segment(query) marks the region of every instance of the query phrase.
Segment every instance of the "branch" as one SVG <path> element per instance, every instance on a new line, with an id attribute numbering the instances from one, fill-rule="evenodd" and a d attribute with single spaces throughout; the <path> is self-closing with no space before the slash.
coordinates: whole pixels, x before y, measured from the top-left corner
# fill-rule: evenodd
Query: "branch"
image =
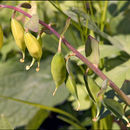
<path id="1" fill-rule="evenodd" d="M 109 86 L 123 99 L 126 103 L 126 104 L 130 105 L 130 98 L 126 95 L 125 94 L 123 91 L 118 88 L 116 84 L 112 81 L 101 71 L 97 68 L 83 56 L 83 55 L 70 45 L 70 43 L 64 38 L 63 37 L 62 41 L 74 54 L 75 52 L 75 56 L 77 57 L 82 61 L 91 69 L 103 80 L 108 79 L 109 83 Z M 31 15 L 19 8 L 13 6 L 7 5 L 1 5 L 0 3 L 0 7 L 3 8 L 8 8 L 16 11 L 21 13 L 30 18 L 32 17 Z M 52 27 L 40 20 L 39 19 L 39 23 L 49 29 L 53 34 L 59 38 L 60 38 L 60 34 L 53 29 Z"/>

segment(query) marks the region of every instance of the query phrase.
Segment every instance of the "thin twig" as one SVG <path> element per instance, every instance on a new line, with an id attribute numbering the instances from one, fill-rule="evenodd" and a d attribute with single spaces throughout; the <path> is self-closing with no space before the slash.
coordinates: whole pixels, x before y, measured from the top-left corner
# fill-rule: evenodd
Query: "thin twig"
<path id="1" fill-rule="evenodd" d="M 123 91 L 118 88 L 116 84 L 112 81 L 101 71 L 97 68 L 83 56 L 83 55 L 70 45 L 70 43 L 64 38 L 63 37 L 62 41 L 74 54 L 75 52 L 76 57 L 77 57 L 82 61 L 91 69 L 102 79 L 104 80 L 108 79 L 110 87 L 126 102 L 126 104 L 130 105 L 130 98 L 126 95 L 125 94 Z M 21 13 L 30 18 L 32 17 L 31 15 L 19 8 L 13 6 L 7 5 L 1 5 L 0 3 L 0 8 L 8 8 L 16 11 Z M 60 38 L 60 34 L 53 29 L 52 27 L 40 20 L 39 19 L 39 23 L 49 29 L 53 34 L 59 38 Z"/>

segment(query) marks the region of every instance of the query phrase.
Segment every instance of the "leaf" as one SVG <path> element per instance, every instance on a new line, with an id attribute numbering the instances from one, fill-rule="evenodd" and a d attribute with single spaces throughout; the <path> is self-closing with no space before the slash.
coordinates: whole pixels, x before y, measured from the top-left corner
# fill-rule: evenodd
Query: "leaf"
<path id="1" fill-rule="evenodd" d="M 93 79 L 89 76 L 88 77 L 86 73 L 84 76 L 85 85 L 87 90 L 90 97 L 94 103 L 98 102 L 97 92 L 98 93 L 100 89 L 99 87 Z"/>
<path id="2" fill-rule="evenodd" d="M 38 129 L 40 126 L 49 115 L 49 112 L 45 110 L 40 109 L 38 112 L 37 110 L 37 112 L 32 119 L 31 119 L 26 127 L 26 129 Z"/>
<path id="3" fill-rule="evenodd" d="M 52 57 L 48 57 L 42 62 L 41 60 L 41 68 L 39 72 L 37 74 L 35 71 L 35 65 L 33 66 L 31 70 L 27 71 L 25 69 L 25 64 L 20 64 L 17 59 L 11 59 L 6 62 L 0 62 L 0 95 L 3 95 L 13 97 L 24 100 L 47 105 L 48 106 L 53 106 L 63 102 L 67 97 L 68 93 L 64 85 L 57 90 L 57 95 L 53 96 L 52 96 L 55 86 L 51 76 L 50 67 L 50 65 Z M 26 125 L 32 117 L 36 114 L 37 110 L 37 109 L 25 104 L 21 104 L 17 102 L 1 100 L 0 105 L 0 113 L 2 113 L 6 116 L 7 116 L 9 120 L 15 127 L 17 126 Z"/>
<path id="4" fill-rule="evenodd" d="M 122 105 L 118 102 L 112 99 L 106 98 L 104 98 L 103 101 L 105 105 L 113 114 L 119 118 L 122 118 L 124 114 L 124 111 Z"/>
<path id="5" fill-rule="evenodd" d="M 100 59 L 107 57 L 108 58 L 115 57 L 119 55 L 120 53 L 120 49 L 119 49 L 116 47 L 112 45 L 99 45 Z M 80 47 L 79 46 L 77 50 L 84 56 L 85 56 L 85 47 L 86 46 L 82 45 Z M 80 59 L 76 57 L 72 57 L 72 59 L 76 61 L 78 65 L 83 65 L 84 64 Z"/>
<path id="6" fill-rule="evenodd" d="M 116 35 L 113 37 L 119 40 L 122 47 L 122 50 L 129 54 L 130 56 L 130 43 L 129 45 L 130 41 L 130 35 L 129 34 L 125 35 L 124 35 L 118 34 L 120 35 Z M 126 28 L 126 25 L 125 26 Z M 117 42 L 117 44 L 118 44 L 118 43 Z"/>
<path id="7" fill-rule="evenodd" d="M 100 58 L 99 49 L 99 45 L 98 41 L 91 36 L 89 35 L 85 45 L 85 54 L 88 60 L 94 64 L 98 66 Z"/>
<path id="8" fill-rule="evenodd" d="M 130 96 L 130 81 L 129 80 L 125 80 L 121 88 L 122 91 L 128 96 Z M 121 100 L 123 99 L 119 97 L 121 96 L 117 95 L 119 99 L 119 101 L 124 102 L 124 100 Z"/>
<path id="9" fill-rule="evenodd" d="M 26 28 L 34 32 L 38 32 L 39 30 L 39 18 L 37 14 L 33 14 L 31 18 L 25 23 L 25 28 Z"/>
<path id="10" fill-rule="evenodd" d="M 115 129 L 121 130 L 120 126 L 117 124 L 119 123 L 113 122 L 112 126 L 112 130 L 116 130 Z"/>
<path id="11" fill-rule="evenodd" d="M 91 30 L 92 30 L 101 36 L 109 41 L 114 45 L 121 50 L 122 50 L 122 45 L 121 45 L 119 40 L 115 38 L 114 38 L 109 35 L 105 33 L 100 31 L 99 27 L 97 27 L 97 26 L 94 22 L 89 16 L 88 14 L 83 12 L 78 9 L 80 8 L 68 8 L 68 10 L 64 10 L 60 8 L 57 8 L 59 7 L 55 4 L 51 2 L 52 5 L 61 12 L 64 16 L 69 17 L 71 17 L 71 20 L 75 22 L 78 23 L 79 21 L 77 15 L 77 13 L 79 17 L 80 15 L 80 20 L 82 25 L 85 27 L 86 27 L 86 22 L 88 19 L 88 25 L 87 27 Z M 75 24 L 73 22 L 71 23 Z"/>
<path id="12" fill-rule="evenodd" d="M 103 70 L 103 73 L 111 80 L 112 80 L 120 89 L 122 85 L 126 79 L 130 79 L 130 60 L 127 61 L 119 66 L 117 66 L 113 69 L 109 71 L 105 70 Z M 97 78 L 96 81 L 97 82 L 100 87 L 102 83 L 102 80 L 99 78 Z M 110 86 L 109 88 L 106 90 L 110 90 Z"/>
<path id="13" fill-rule="evenodd" d="M 111 45 L 99 45 L 100 57 L 100 59 L 107 57 L 107 58 L 111 57 L 115 57 L 120 54 L 120 49 L 115 46 Z M 110 52 L 111 52 L 111 53 L 110 54 Z"/>
<path id="14" fill-rule="evenodd" d="M 78 99 L 77 88 L 75 80 L 72 76 L 68 76 L 66 83 L 66 86 L 70 93 L 77 99 Z"/>
<path id="15" fill-rule="evenodd" d="M 2 113 L 0 116 L 0 128 L 1 130 L 4 129 L 2 130 L 6 129 L 7 130 L 7 129 L 11 130 L 15 130 L 13 128 L 7 119 Z"/>
<path id="16" fill-rule="evenodd" d="M 125 80 L 121 88 L 121 89 L 126 95 L 130 95 L 130 81 L 129 80 Z"/>
<path id="17" fill-rule="evenodd" d="M 6 96 L 0 95 L 1 98 L 8 99 L 12 101 L 14 101 L 25 104 L 38 108 L 45 110 L 48 110 L 59 113 L 60 114 L 67 116 L 76 121 L 79 122 L 74 116 L 60 109 L 56 108 L 43 105 L 31 102 L 26 101 L 19 99 L 14 98 Z"/>
<path id="18" fill-rule="evenodd" d="M 115 35 L 118 34 L 126 34 L 126 35 L 130 33 L 130 27 L 129 23 L 130 11 L 129 6 L 128 8 L 129 3 L 124 3 L 128 6 L 126 8 L 124 5 L 124 10 L 121 11 L 121 8 L 120 11 L 117 15 L 117 16 L 112 17 L 109 23 L 110 32 Z"/>
<path id="19" fill-rule="evenodd" d="M 78 100 L 80 104 L 80 108 L 79 109 L 80 111 L 87 110 L 91 107 L 92 103 L 90 99 L 89 98 L 88 94 L 87 94 L 85 86 L 80 84 L 77 84 L 78 99 Z M 70 96 L 68 100 L 71 101 L 72 101 L 72 105 L 75 110 L 77 110 L 78 104 L 74 97 L 72 96 Z"/>
<path id="20" fill-rule="evenodd" d="M 72 62 L 71 64 L 71 60 L 69 58 L 66 62 L 66 68 L 68 72 L 68 74 L 69 74 L 66 82 L 66 86 L 70 93 L 74 96 L 78 103 L 79 98 L 78 97 L 77 87 L 76 82 L 76 77 L 74 76 L 73 69 L 74 68 Z M 80 105 L 79 103 L 79 107 L 78 105 L 77 110 L 79 109 Z"/>

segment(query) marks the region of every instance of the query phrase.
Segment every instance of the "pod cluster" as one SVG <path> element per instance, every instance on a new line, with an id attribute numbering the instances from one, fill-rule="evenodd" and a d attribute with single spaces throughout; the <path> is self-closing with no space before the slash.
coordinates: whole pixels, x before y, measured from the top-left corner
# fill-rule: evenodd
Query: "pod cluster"
<path id="1" fill-rule="evenodd" d="M 36 71 L 39 71 L 40 64 L 40 60 L 42 56 L 42 47 L 40 41 L 41 43 L 41 37 L 38 37 L 38 39 L 35 37 L 30 33 L 28 31 L 26 32 L 20 23 L 14 18 L 12 18 L 11 21 L 11 28 L 13 36 L 15 40 L 16 44 L 22 53 L 22 59 L 21 57 L 20 62 L 24 62 L 25 56 L 25 49 L 27 48 L 29 53 L 32 57 L 32 61 L 30 65 L 26 66 L 26 70 L 29 70 L 31 68 L 35 61 L 39 62 L 38 63 L 38 68 L 37 66 Z"/>

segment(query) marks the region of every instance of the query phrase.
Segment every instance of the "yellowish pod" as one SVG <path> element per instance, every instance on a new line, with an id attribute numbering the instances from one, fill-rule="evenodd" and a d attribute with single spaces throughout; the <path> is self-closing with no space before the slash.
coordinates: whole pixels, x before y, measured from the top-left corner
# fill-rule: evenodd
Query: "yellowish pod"
<path id="1" fill-rule="evenodd" d="M 3 42 L 3 33 L 1 25 L 0 26 L 0 50 L 2 48 Z"/>
<path id="2" fill-rule="evenodd" d="M 29 52 L 32 57 L 39 61 L 41 59 L 42 53 L 42 48 L 40 44 L 36 38 L 30 33 L 29 32 L 25 32 L 24 37 L 25 43 L 27 48 Z"/>
<path id="3" fill-rule="evenodd" d="M 26 46 L 24 40 L 24 30 L 21 24 L 14 18 L 12 18 L 11 21 L 11 25 L 12 33 L 14 37 L 16 44 L 20 50 L 21 50 L 23 55 L 23 59 L 20 59 L 21 62 L 24 62 L 25 54 L 25 50 Z"/>

